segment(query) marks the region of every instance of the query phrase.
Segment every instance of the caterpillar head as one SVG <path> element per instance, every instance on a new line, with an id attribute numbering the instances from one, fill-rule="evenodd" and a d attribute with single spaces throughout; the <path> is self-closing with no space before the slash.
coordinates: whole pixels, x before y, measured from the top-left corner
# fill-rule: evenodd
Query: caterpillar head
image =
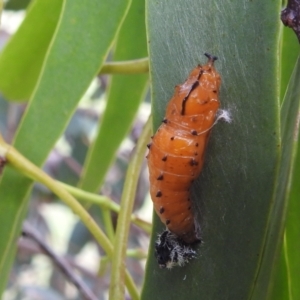
<path id="1" fill-rule="evenodd" d="M 208 58 L 208 63 L 203 66 L 202 67 L 203 72 L 201 76 L 201 87 L 206 90 L 214 93 L 218 95 L 221 82 L 221 78 L 219 74 L 216 70 L 214 66 L 214 63 L 217 58 L 216 56 L 213 56 L 209 54 L 205 53 L 205 56 L 209 57 Z"/>

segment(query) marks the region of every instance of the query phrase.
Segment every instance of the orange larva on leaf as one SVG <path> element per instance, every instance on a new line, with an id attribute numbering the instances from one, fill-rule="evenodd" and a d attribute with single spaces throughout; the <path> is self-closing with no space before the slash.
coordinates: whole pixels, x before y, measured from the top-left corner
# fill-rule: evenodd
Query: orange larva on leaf
<path id="1" fill-rule="evenodd" d="M 210 132 L 214 124 L 219 105 L 218 95 L 221 81 L 219 73 L 215 70 L 214 65 L 216 57 L 206 54 L 208 58 L 207 64 L 193 69 L 184 83 L 176 86 L 174 95 L 171 99 L 167 106 L 165 117 L 159 129 L 152 138 L 151 147 L 149 145 L 148 163 L 150 178 L 150 192 L 154 205 L 155 210 L 163 223 L 167 226 L 168 230 L 186 244 L 192 244 L 200 240 L 196 228 L 194 214 L 191 208 L 190 194 L 190 190 L 192 183 L 199 175 L 203 166 L 205 149 L 207 144 Z"/>

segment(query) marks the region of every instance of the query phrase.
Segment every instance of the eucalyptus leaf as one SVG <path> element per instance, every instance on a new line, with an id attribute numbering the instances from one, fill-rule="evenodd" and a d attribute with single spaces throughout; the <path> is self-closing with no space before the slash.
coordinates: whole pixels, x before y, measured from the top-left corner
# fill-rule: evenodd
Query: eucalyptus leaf
<path id="1" fill-rule="evenodd" d="M 291 29 L 287 27 L 284 27 L 283 30 L 282 46 L 281 63 L 281 99 L 283 100 L 284 97 L 287 90 L 288 84 L 291 78 L 292 73 L 296 64 L 299 53 L 299 45 L 297 37 Z"/>
<path id="2" fill-rule="evenodd" d="M 100 121 L 100 126 L 98 134 L 92 146 L 89 150 L 88 157 L 85 164 L 81 184 L 82 188 L 89 191 L 97 192 L 103 182 L 105 176 L 115 157 L 117 151 L 121 143 L 128 133 L 141 102 L 144 99 L 148 76 L 146 74 L 126 75 L 115 75 L 111 79 L 105 112 Z M 145 5 L 144 0 L 133 0 L 131 7 L 125 20 L 117 40 L 116 48 L 113 56 L 114 60 L 118 61 L 142 58 L 147 55 L 146 31 L 144 22 L 145 18 Z"/>
<path id="3" fill-rule="evenodd" d="M 275 203 L 271 219 L 272 223 L 270 227 L 269 238 L 268 242 L 266 246 L 264 263 L 270 266 L 270 260 L 273 260 L 272 255 L 273 251 L 269 250 L 276 245 L 276 237 L 278 234 L 282 235 L 285 227 L 285 235 L 283 244 L 278 244 L 277 248 L 282 247 L 281 252 L 281 259 L 277 270 L 262 268 L 266 272 L 261 272 L 262 276 L 269 276 L 270 270 L 275 278 L 277 284 L 273 285 L 270 281 L 268 299 L 297 299 L 300 295 L 300 291 L 298 283 L 299 277 L 300 260 L 299 255 L 299 235 L 300 231 L 299 218 L 300 209 L 299 200 L 300 190 L 299 186 L 300 170 L 299 139 L 300 92 L 300 61 L 299 57 L 289 84 L 285 98 L 281 109 L 282 147 L 282 153 L 280 169 L 280 174 L 275 199 Z M 264 296 L 261 292 L 258 297 Z"/>
<path id="4" fill-rule="evenodd" d="M 153 245 L 157 234 L 165 227 L 155 217 L 152 237 L 150 258 L 147 265 L 146 279 L 141 299 L 219 299 L 250 299 L 257 287 L 257 278 L 261 268 L 263 253 L 270 224 L 269 218 L 272 211 L 278 172 L 280 153 L 279 89 L 278 87 L 279 67 L 278 49 L 280 40 L 280 11 L 281 1 L 254 2 L 228 1 L 215 1 L 211 2 L 190 0 L 184 2 L 177 0 L 171 2 L 167 1 L 147 1 L 147 14 L 150 45 L 149 47 L 151 67 L 154 127 L 157 128 L 164 115 L 165 107 L 173 92 L 176 84 L 183 82 L 192 68 L 199 63 L 205 63 L 204 51 L 219 57 L 215 64 L 222 77 L 222 84 L 220 96 L 221 108 L 229 111 L 233 120 L 231 124 L 219 122 L 213 129 L 207 149 L 206 159 L 202 173 L 193 188 L 192 198 L 201 228 L 203 244 L 195 247 L 198 255 L 187 267 L 165 270 L 159 269 L 153 254 Z M 280 236 L 276 236 L 273 242 L 277 243 Z"/>
<path id="5" fill-rule="evenodd" d="M 47 1 L 35 0 L 28 9 L 24 20 L 15 34 L 11 38 L 8 43 L 2 51 L 0 57 L 0 89 L 7 99 L 12 100 L 27 101 L 31 95 L 39 77 L 44 60 L 59 19 L 62 7 L 63 1 L 59 0 Z"/>

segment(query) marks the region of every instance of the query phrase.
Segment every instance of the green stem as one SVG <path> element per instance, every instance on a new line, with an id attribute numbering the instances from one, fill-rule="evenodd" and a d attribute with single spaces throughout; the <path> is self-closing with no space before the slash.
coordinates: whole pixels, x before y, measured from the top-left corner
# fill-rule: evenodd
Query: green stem
<path id="1" fill-rule="evenodd" d="M 128 249 L 126 252 L 126 256 L 129 257 L 137 259 L 146 259 L 147 257 L 147 253 L 146 253 L 141 249 Z"/>
<path id="2" fill-rule="evenodd" d="M 121 212 L 120 211 L 120 206 L 108 197 L 94 194 L 94 193 L 87 192 L 75 187 L 66 184 L 61 182 L 57 181 L 59 184 L 77 199 L 81 201 L 85 201 L 94 204 L 98 205 L 102 207 L 113 211 L 117 213 Z M 140 219 L 140 218 L 133 214 L 131 216 L 131 221 L 136 225 L 141 228 L 146 232 L 149 234 L 151 233 L 152 225 L 144 220 Z"/>
<path id="3" fill-rule="evenodd" d="M 4 153 L 7 161 L 14 167 L 28 177 L 43 184 L 47 187 L 71 208 L 75 214 L 77 214 L 81 220 L 102 247 L 111 260 L 113 257 L 113 247 L 109 240 L 97 224 L 77 200 L 69 193 L 59 184 L 53 179 L 19 153 L 18 151 L 11 146 L 7 144 L 3 141 L 2 137 L 0 137 L 0 153 Z M 125 275 L 125 280 L 127 288 L 129 292 L 133 299 L 139 299 L 138 291 L 131 277 L 127 271 Z"/>
<path id="4" fill-rule="evenodd" d="M 135 258 L 133 259 L 139 260 L 146 259 L 147 257 L 147 253 L 145 252 L 141 249 L 127 249 L 126 253 L 126 257 Z M 105 261 L 109 259 L 108 258 L 107 256 L 102 256 L 101 259 L 101 261 Z"/>
<path id="5" fill-rule="evenodd" d="M 119 215 L 116 232 L 114 247 L 115 251 L 112 263 L 111 281 L 109 295 L 109 300 L 119 300 L 124 299 L 125 289 L 124 280 L 123 280 L 125 272 L 125 262 L 130 223 L 138 180 L 141 166 L 144 158 L 146 146 L 150 138 L 151 132 L 151 118 L 149 118 L 139 139 L 133 156 L 127 170 L 123 192 L 121 200 L 121 209 Z"/>
<path id="6" fill-rule="evenodd" d="M 103 219 L 104 228 L 105 228 L 107 236 L 108 236 L 109 240 L 113 243 L 115 234 L 112 221 L 111 214 L 110 210 L 106 209 L 102 209 L 101 212 Z"/>
<path id="7" fill-rule="evenodd" d="M 148 58 L 143 58 L 139 59 L 133 60 L 114 62 L 108 62 L 104 64 L 100 70 L 99 74 L 130 74 L 147 73 L 149 70 L 149 62 Z"/>

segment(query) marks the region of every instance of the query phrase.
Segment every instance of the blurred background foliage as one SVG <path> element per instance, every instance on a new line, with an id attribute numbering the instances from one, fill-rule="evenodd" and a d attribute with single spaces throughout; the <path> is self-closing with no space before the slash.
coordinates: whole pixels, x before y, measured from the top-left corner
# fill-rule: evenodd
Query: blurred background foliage
<path id="1" fill-rule="evenodd" d="M 81 184 L 85 189 L 107 196 L 115 202 L 120 203 L 128 163 L 144 125 L 150 114 L 150 100 L 148 90 L 148 74 L 132 75 L 116 75 L 112 77 L 105 75 L 92 76 L 87 90 L 78 100 L 78 105 L 62 134 L 47 157 L 42 170 L 58 180 L 74 186 Z M 58 22 L 63 1 L 8 1 L 3 12 L 0 39 L 2 49 L 0 83 L 3 94 L 0 99 L 0 125 L 1 133 L 7 142 L 13 142 L 21 119 L 40 73 L 46 53 Z M 37 228 L 54 250 L 71 264 L 95 293 L 99 299 L 106 299 L 110 280 L 110 264 L 105 254 L 86 228 L 65 206 L 57 197 L 41 184 L 35 184 L 31 193 L 27 218 L 31 225 Z M 82 295 L 47 258 L 35 242 L 29 239 L 21 238 L 18 243 L 18 249 L 5 294 L 3 299 L 82 299 Z M 113 48 L 108 44 L 105 52 L 109 51 L 107 60 L 126 60 L 147 57 L 147 49 L 145 32 L 145 10 L 143 1 L 133 1 L 122 28 L 113 41 Z M 140 288 L 143 281 L 145 261 L 149 240 L 149 233 L 132 224 L 128 244 L 129 250 L 126 264 L 136 283 Z M 139 180 L 133 212 L 150 222 L 152 213 L 148 192 L 149 186 L 146 166 L 144 162 Z M 107 215 L 111 218 L 112 226 L 116 226 L 117 214 L 104 210 L 99 206 L 86 203 L 86 208 L 101 227 L 106 231 Z M 88 151 L 97 137 L 100 148 L 90 152 L 92 172 L 84 164 Z M 91 180 L 80 183 L 83 167 Z M 88 28 L 82 28 L 82 35 L 88 35 Z M 84 186 L 92 181 L 94 185 L 90 187 Z"/>

